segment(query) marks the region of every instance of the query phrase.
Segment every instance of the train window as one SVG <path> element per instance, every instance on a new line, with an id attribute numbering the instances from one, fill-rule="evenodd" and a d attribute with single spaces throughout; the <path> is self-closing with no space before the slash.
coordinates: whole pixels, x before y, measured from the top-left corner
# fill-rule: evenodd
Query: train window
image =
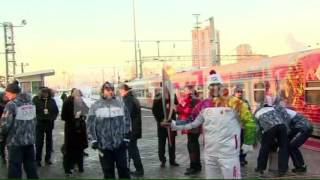
<path id="1" fill-rule="evenodd" d="M 264 100 L 265 92 L 263 91 L 254 91 L 254 101 L 257 103 L 262 103 Z"/>
<path id="2" fill-rule="evenodd" d="M 152 95 L 151 94 L 150 90 L 148 88 L 146 91 L 146 96 L 147 98 L 151 98 Z"/>
<path id="3" fill-rule="evenodd" d="M 254 85 L 254 89 L 263 89 L 264 90 L 265 89 L 264 84 L 265 83 L 255 83 Z"/>
<path id="4" fill-rule="evenodd" d="M 320 89 L 320 81 L 316 81 L 312 82 L 308 82 L 306 83 L 306 87 L 309 88 L 315 87 Z"/>
<path id="5" fill-rule="evenodd" d="M 313 91 L 307 90 L 305 96 L 306 94 L 306 103 L 309 104 L 313 104 L 320 105 L 320 90 L 316 91 Z"/>
<path id="6" fill-rule="evenodd" d="M 143 97 L 143 90 L 137 89 L 135 91 L 136 96 L 140 98 Z"/>
<path id="7" fill-rule="evenodd" d="M 264 83 L 260 82 L 259 83 L 255 83 L 254 86 L 254 100 L 256 103 L 260 103 L 264 101 L 265 92 L 265 88 Z"/>
<path id="8" fill-rule="evenodd" d="M 320 103 L 320 81 L 310 81 L 306 83 L 305 95 L 305 99 L 307 104 L 314 104 L 319 105 Z"/>

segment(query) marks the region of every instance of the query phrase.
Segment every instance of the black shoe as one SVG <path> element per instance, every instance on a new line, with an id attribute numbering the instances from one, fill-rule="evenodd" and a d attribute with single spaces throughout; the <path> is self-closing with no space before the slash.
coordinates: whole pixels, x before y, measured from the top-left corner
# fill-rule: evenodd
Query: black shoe
<path id="1" fill-rule="evenodd" d="M 279 171 L 278 174 L 279 177 L 281 177 L 285 176 L 287 172 L 285 171 Z"/>
<path id="2" fill-rule="evenodd" d="M 39 167 L 43 167 L 42 166 L 41 162 L 37 162 L 37 166 Z"/>
<path id="3" fill-rule="evenodd" d="M 161 168 L 164 168 L 165 166 L 165 161 L 162 161 L 160 165 Z"/>
<path id="4" fill-rule="evenodd" d="M 134 171 L 129 173 L 132 175 L 135 176 L 143 176 L 144 174 L 144 172 L 142 171 Z"/>
<path id="5" fill-rule="evenodd" d="M 173 166 L 178 167 L 180 165 L 178 163 L 174 162 L 170 163 L 170 166 Z"/>
<path id="6" fill-rule="evenodd" d="M 303 167 L 297 167 L 293 169 L 292 168 L 292 172 L 297 173 L 303 173 L 307 171 L 307 169 L 306 165 L 301 166 Z"/>
<path id="7" fill-rule="evenodd" d="M 197 174 L 202 170 L 191 168 L 187 168 L 186 172 L 183 174 L 188 175 L 193 175 Z"/>
<path id="8" fill-rule="evenodd" d="M 264 170 L 256 168 L 255 167 L 255 172 L 262 174 L 264 174 Z"/>
<path id="9" fill-rule="evenodd" d="M 245 160 L 241 160 L 243 161 L 240 161 L 240 165 L 243 166 L 247 165 L 248 163 L 249 162 Z"/>
<path id="10" fill-rule="evenodd" d="M 65 175 L 67 178 L 72 176 L 72 171 L 67 171 L 66 170 Z"/>
<path id="11" fill-rule="evenodd" d="M 51 160 L 47 160 L 45 161 L 46 165 L 52 165 L 53 164 Z"/>

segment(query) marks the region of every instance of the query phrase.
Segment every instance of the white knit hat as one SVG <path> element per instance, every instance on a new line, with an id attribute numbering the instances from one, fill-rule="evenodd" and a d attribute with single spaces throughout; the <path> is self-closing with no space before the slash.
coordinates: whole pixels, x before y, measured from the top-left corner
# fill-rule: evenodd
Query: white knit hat
<path id="1" fill-rule="evenodd" d="M 207 82 L 208 86 L 212 84 L 222 84 L 223 82 L 221 77 L 220 74 L 212 74 L 208 76 Z"/>

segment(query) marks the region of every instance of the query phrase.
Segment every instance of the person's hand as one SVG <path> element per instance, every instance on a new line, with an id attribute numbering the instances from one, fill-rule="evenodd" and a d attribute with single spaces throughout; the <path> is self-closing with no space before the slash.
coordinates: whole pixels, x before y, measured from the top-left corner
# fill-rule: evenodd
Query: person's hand
<path id="1" fill-rule="evenodd" d="M 170 121 L 169 123 L 167 119 L 166 121 L 165 119 L 161 121 L 160 124 L 162 127 L 167 127 L 171 125 Z"/>
<path id="2" fill-rule="evenodd" d="M 173 120 L 171 122 L 171 129 L 174 131 L 181 130 L 185 127 L 183 126 L 178 126 L 177 127 L 176 122 L 177 121 Z"/>
<path id="3" fill-rule="evenodd" d="M 123 142 L 125 146 L 125 147 L 129 147 L 130 139 L 125 138 L 124 137 Z"/>
<path id="4" fill-rule="evenodd" d="M 92 142 L 91 148 L 95 150 L 99 148 L 99 145 L 97 141 L 93 141 L 95 142 Z"/>
<path id="5" fill-rule="evenodd" d="M 184 130 L 190 130 L 194 128 L 190 125 L 192 124 L 186 124 L 183 129 Z"/>
<path id="6" fill-rule="evenodd" d="M 76 112 L 75 117 L 75 119 L 79 119 L 81 114 L 81 111 L 77 111 L 79 112 Z"/>
<path id="7" fill-rule="evenodd" d="M 243 144 L 241 148 L 244 155 L 245 154 L 246 154 L 253 151 L 253 145 L 249 145 Z"/>

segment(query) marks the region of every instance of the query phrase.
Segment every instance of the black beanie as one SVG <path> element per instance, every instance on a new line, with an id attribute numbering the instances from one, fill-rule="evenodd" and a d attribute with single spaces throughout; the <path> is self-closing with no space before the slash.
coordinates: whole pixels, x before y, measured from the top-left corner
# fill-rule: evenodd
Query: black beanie
<path id="1" fill-rule="evenodd" d="M 14 81 L 14 82 L 7 85 L 6 90 L 7 92 L 11 92 L 12 93 L 17 94 L 21 92 L 21 90 L 19 86 L 19 83 L 16 81 Z"/>

